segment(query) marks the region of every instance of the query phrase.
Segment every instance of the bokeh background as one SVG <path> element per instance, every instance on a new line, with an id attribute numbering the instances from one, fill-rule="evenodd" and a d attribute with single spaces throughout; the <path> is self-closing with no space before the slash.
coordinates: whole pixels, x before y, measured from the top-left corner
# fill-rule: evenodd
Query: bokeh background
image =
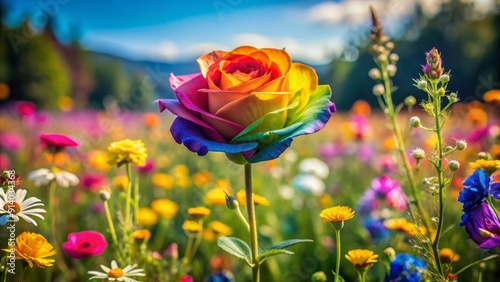
<path id="1" fill-rule="evenodd" d="M 131 110 L 152 109 L 154 99 L 160 97 L 173 97 L 167 80 L 170 73 L 183 74 L 198 72 L 196 58 L 215 49 L 230 50 L 240 45 L 285 48 L 295 61 L 302 61 L 315 67 L 322 84 L 330 84 L 333 89 L 332 99 L 340 110 L 349 109 L 355 100 L 364 99 L 375 106 L 376 100 L 371 93 L 372 83 L 359 83 L 374 65 L 367 50 L 369 37 L 369 5 L 373 6 L 380 16 L 385 32 L 394 38 L 400 61 L 395 83 L 399 89 L 394 100 L 399 101 L 409 95 L 419 96 L 410 79 L 419 73 L 425 52 L 436 46 L 442 53 L 446 69 L 452 69 L 451 89 L 459 89 L 459 97 L 466 102 L 480 100 L 486 91 L 500 87 L 499 55 L 500 43 L 500 28 L 499 3 L 495 0 L 442 0 L 372 1 L 265 0 L 161 1 L 125 1 L 25 0 L 21 1 L 1 0 L 0 59 L 0 98 L 3 106 L 14 100 L 33 101 L 40 109 L 58 109 L 65 110 L 91 108 L 102 109 L 111 101 L 116 101 L 123 108 Z"/>

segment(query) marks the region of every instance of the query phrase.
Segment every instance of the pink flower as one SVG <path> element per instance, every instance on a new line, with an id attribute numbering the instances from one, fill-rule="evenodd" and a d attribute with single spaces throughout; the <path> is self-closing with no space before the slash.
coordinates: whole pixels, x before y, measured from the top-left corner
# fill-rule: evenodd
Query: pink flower
<path id="1" fill-rule="evenodd" d="M 386 200 L 389 205 L 394 208 L 400 211 L 402 211 L 406 210 L 407 204 L 407 199 L 405 194 L 401 188 L 402 187 L 398 187 L 393 189 L 386 195 Z"/>
<path id="2" fill-rule="evenodd" d="M 182 275 L 184 276 L 180 277 L 179 282 L 192 282 L 194 281 L 192 277 L 188 275 Z"/>
<path id="3" fill-rule="evenodd" d="M 22 137 L 19 134 L 15 133 L 2 133 L 1 135 L 0 133 L 1 146 L 9 150 L 13 151 L 17 151 L 23 147 L 24 147 L 24 141 Z"/>
<path id="4" fill-rule="evenodd" d="M 83 231 L 76 233 L 70 233 L 68 236 L 68 241 L 63 243 L 62 246 L 64 250 L 69 256 L 73 258 L 78 259 L 95 256 L 102 254 L 108 245 L 104 235 L 98 232 L 94 231 Z"/>
<path id="5" fill-rule="evenodd" d="M 46 146 L 50 150 L 48 151 L 56 152 L 61 150 L 67 147 L 75 147 L 79 145 L 76 141 L 72 139 L 67 136 L 59 134 L 40 134 L 40 139 L 42 144 Z"/>
<path id="6" fill-rule="evenodd" d="M 15 108 L 17 112 L 20 116 L 25 117 L 30 116 L 34 114 L 36 110 L 35 106 L 33 103 L 26 101 L 20 101 L 15 104 Z"/>
<path id="7" fill-rule="evenodd" d="M 84 188 L 89 191 L 92 192 L 98 192 L 101 188 L 102 186 L 107 184 L 107 179 L 105 175 L 99 174 L 87 174 L 82 177 L 82 181 L 81 182 Z"/>
<path id="8" fill-rule="evenodd" d="M 143 166 L 137 167 L 138 172 L 143 175 L 150 173 L 155 169 L 155 165 L 151 159 L 147 159 L 145 165 Z"/>

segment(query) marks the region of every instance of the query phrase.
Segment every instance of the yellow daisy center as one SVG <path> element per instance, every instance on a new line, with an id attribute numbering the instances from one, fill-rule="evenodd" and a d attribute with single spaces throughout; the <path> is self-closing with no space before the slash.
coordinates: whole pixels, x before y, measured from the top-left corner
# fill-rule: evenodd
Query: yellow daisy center
<path id="1" fill-rule="evenodd" d="M 110 269 L 108 273 L 108 276 L 114 278 L 119 278 L 124 276 L 124 273 L 122 269 L 120 268 L 112 268 L 114 269 Z"/>
<path id="2" fill-rule="evenodd" d="M 7 202 L 4 206 L 3 210 L 11 212 L 14 214 L 16 214 L 20 212 L 21 210 L 21 206 L 16 202 Z"/>

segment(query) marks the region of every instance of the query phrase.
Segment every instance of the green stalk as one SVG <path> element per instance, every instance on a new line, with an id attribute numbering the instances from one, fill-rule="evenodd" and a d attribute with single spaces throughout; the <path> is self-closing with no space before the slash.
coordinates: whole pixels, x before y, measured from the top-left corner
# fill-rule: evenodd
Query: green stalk
<path id="1" fill-rule="evenodd" d="M 62 250 L 58 242 L 56 234 L 59 215 L 57 206 L 54 204 L 56 196 L 55 193 L 56 189 L 55 180 L 54 178 L 49 185 L 49 208 L 53 216 L 49 216 L 51 219 L 51 224 L 50 224 L 52 239 L 53 246 L 57 252 L 56 256 L 60 262 L 58 265 L 59 268 L 62 272 L 65 277 L 69 280 L 69 270 L 65 262 L 62 254 Z"/>
<path id="2" fill-rule="evenodd" d="M 118 241 L 114 225 L 110 211 L 108 201 L 104 201 L 104 205 L 106 216 L 108 223 L 113 242 L 113 243 L 117 249 L 118 247 Z"/>
<path id="3" fill-rule="evenodd" d="M 125 226 L 123 234 L 124 236 L 124 241 L 126 242 L 128 238 L 128 229 L 130 228 L 131 220 L 130 209 L 131 211 L 131 202 L 132 184 L 131 179 L 132 181 L 131 172 L 131 167 L 129 162 L 128 162 L 124 165 L 126 165 L 126 171 L 128 182 L 128 187 L 126 196 L 125 213 Z"/>
<path id="4" fill-rule="evenodd" d="M 250 226 L 243 215 L 239 207 L 238 206 L 235 210 L 235 212 L 238 217 L 242 222 L 245 226 L 248 232 L 249 231 L 250 233 Z"/>
<path id="5" fill-rule="evenodd" d="M 380 68 L 385 91 L 384 96 L 385 101 L 387 105 L 387 110 L 386 115 L 388 115 L 390 119 L 392 124 L 392 128 L 396 138 L 396 143 L 398 152 L 403 163 L 404 168 L 408 181 L 410 187 L 410 191 L 414 199 L 414 204 L 417 209 L 418 214 L 422 217 L 422 221 L 426 229 L 430 231 L 429 227 L 425 213 L 422 207 L 421 202 L 421 195 L 418 189 L 415 179 L 406 151 L 403 138 L 398 124 L 396 115 L 395 110 L 392 99 L 392 89 L 388 73 L 384 64 L 380 64 Z M 418 217 L 413 216 L 413 213 L 411 209 L 409 209 L 410 215 L 415 219 Z"/>
<path id="6" fill-rule="evenodd" d="M 254 264 L 252 268 L 253 282 L 260 282 L 260 265 L 258 259 L 258 246 L 257 227 L 255 215 L 254 203 L 253 198 L 253 194 L 251 174 L 251 164 L 248 163 L 244 165 L 245 182 L 246 200 L 248 216 L 248 219 L 250 227 L 250 238 L 252 257 L 252 263 Z"/>
<path id="7" fill-rule="evenodd" d="M 443 166 L 442 162 L 443 158 L 443 148 L 441 132 L 442 128 L 442 125 L 440 121 L 441 111 L 441 99 L 437 93 L 436 84 L 432 82 L 432 89 L 433 93 L 432 97 L 434 106 L 435 130 L 437 138 L 437 146 L 438 158 L 435 164 L 438 173 L 439 197 L 439 206 L 438 225 L 436 233 L 436 238 L 433 243 L 432 246 L 433 251 L 437 269 L 441 275 L 444 275 L 442 267 L 439 256 L 439 241 L 443 226 L 444 212 L 444 195 L 443 191 L 445 187 L 444 188 L 443 171 Z"/>
<path id="8" fill-rule="evenodd" d="M 138 213 L 140 196 L 139 191 L 139 179 L 140 178 L 136 177 L 134 187 L 134 217 L 133 221 L 134 225 L 137 223 L 135 215 L 136 217 Z"/>
<path id="9" fill-rule="evenodd" d="M 341 241 L 340 237 L 341 229 L 339 228 L 337 229 L 336 227 L 336 250 L 337 248 L 336 257 L 336 265 L 335 276 L 335 280 L 333 281 L 338 282 L 339 280 L 340 263 L 341 255 Z"/>

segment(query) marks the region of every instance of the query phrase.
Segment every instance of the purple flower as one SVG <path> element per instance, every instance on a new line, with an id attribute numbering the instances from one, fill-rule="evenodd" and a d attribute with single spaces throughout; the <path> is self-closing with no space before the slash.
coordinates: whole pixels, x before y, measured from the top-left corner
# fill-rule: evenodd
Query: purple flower
<path id="1" fill-rule="evenodd" d="M 380 201 L 377 197 L 376 192 L 372 189 L 367 189 L 363 195 L 360 200 L 356 211 L 359 216 L 369 216 L 372 212 L 377 210 L 380 206 Z"/>
<path id="2" fill-rule="evenodd" d="M 458 199 L 459 202 L 463 203 L 463 212 L 468 213 L 470 212 L 484 201 L 488 195 L 488 190 L 490 179 L 486 172 L 482 170 L 475 170 L 474 173 L 465 179 L 462 184 L 465 186 L 460 193 Z M 495 187 L 498 188 L 498 186 Z"/>
<path id="3" fill-rule="evenodd" d="M 373 179 L 371 183 L 371 189 L 372 189 L 376 192 L 378 196 L 383 197 L 384 197 L 395 188 L 400 188 L 400 187 L 399 183 L 395 180 L 387 176 L 381 176 L 383 177 Z"/>
<path id="4" fill-rule="evenodd" d="M 104 235 L 98 232 L 94 231 L 84 231 L 76 233 L 70 233 L 68 236 L 68 241 L 63 243 L 62 247 L 67 254 L 72 258 L 79 259 L 88 257 L 95 256 L 102 254 L 108 245 Z"/>
<path id="5" fill-rule="evenodd" d="M 363 225 L 368 231 L 373 241 L 377 243 L 388 237 L 390 233 L 389 229 L 384 225 L 384 219 L 379 219 L 369 216 L 363 220 Z"/>
<path id="6" fill-rule="evenodd" d="M 465 229 L 471 240 L 478 244 L 477 248 L 490 249 L 500 247 L 500 223 L 498 218 L 490 206 L 487 203 L 483 202 L 470 212 L 462 215 L 462 221 L 460 225 L 465 227 Z"/>
<path id="7" fill-rule="evenodd" d="M 403 253 L 399 253 L 396 257 L 390 264 L 390 271 L 386 277 L 384 282 L 419 282 L 422 280 L 422 276 L 426 275 L 427 272 L 425 262 L 419 258 Z"/>

